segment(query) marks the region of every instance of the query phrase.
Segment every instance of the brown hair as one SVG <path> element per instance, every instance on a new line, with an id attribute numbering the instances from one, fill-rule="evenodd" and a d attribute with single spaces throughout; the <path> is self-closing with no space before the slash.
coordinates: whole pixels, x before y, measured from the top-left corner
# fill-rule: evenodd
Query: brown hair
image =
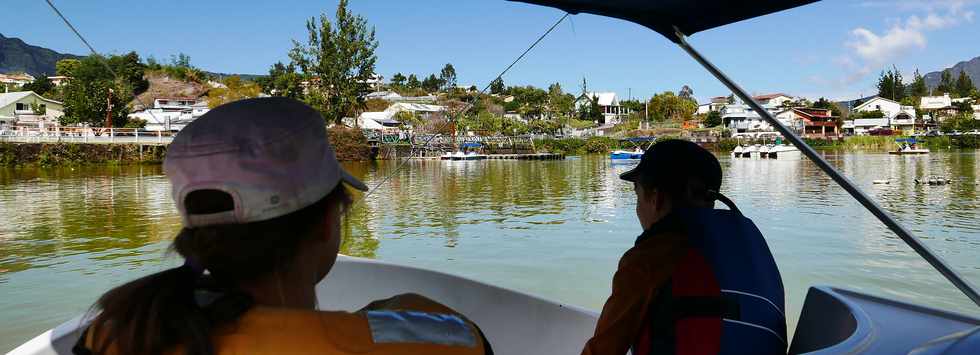
<path id="1" fill-rule="evenodd" d="M 335 189 L 316 203 L 287 215 L 260 222 L 182 229 L 170 248 L 185 258 L 186 262 L 183 266 L 156 273 L 119 286 L 102 295 L 93 308 L 101 310 L 90 326 L 94 341 L 90 349 L 97 354 L 136 354 L 159 355 L 181 346 L 185 354 L 208 355 L 216 353 L 210 338 L 212 329 L 233 322 L 253 305 L 251 296 L 237 288 L 241 283 L 253 280 L 285 267 L 297 254 L 303 242 L 313 236 L 313 232 L 326 223 L 324 216 L 330 208 L 348 208 L 352 201 L 344 185 L 339 183 Z M 186 200 L 189 213 L 209 213 L 232 209 L 233 203 L 230 196 L 218 190 L 204 190 L 189 194 Z"/>

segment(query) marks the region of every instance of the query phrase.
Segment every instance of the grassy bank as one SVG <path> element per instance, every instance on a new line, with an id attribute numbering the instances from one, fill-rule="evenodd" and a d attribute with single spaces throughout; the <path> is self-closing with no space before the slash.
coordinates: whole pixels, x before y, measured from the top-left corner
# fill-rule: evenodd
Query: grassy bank
<path id="1" fill-rule="evenodd" d="M 539 152 L 559 153 L 567 155 L 596 154 L 604 154 L 615 149 L 633 149 L 632 145 L 615 139 L 604 137 L 592 137 L 587 139 L 573 138 L 535 140 L 535 146 Z M 898 136 L 853 136 L 840 140 L 804 139 L 809 146 L 819 149 L 861 150 L 890 150 L 896 147 L 895 140 Z M 923 137 L 917 138 L 922 146 L 932 149 L 980 149 L 980 136 L 955 136 Z M 741 140 L 726 138 L 716 143 L 706 144 L 706 148 L 725 152 L 733 150 L 740 142 L 744 144 L 763 144 L 768 142 L 761 141 Z"/>
<path id="2" fill-rule="evenodd" d="M 68 143 L 0 143 L 0 166 L 15 166 L 28 165 L 51 166 L 97 164 L 148 164 L 161 163 L 165 157 L 166 147 L 162 146 L 157 146 L 129 144 L 90 144 Z M 358 130 L 343 128 L 333 128 L 327 131 L 339 161 L 366 161 L 374 158 L 372 150 L 363 134 Z"/>
<path id="3" fill-rule="evenodd" d="M 47 166 L 68 165 L 101 164 L 157 163 L 162 162 L 165 152 L 165 147 L 159 146 L 142 146 L 131 144 L 88 144 L 66 143 L 38 144 L 26 144 L 0 143 L 0 166 L 36 165 Z"/>

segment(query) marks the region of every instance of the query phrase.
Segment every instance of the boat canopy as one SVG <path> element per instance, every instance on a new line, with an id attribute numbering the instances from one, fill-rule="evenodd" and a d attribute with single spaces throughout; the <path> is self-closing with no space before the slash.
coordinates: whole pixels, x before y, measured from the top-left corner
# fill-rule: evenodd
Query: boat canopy
<path id="1" fill-rule="evenodd" d="M 461 148 L 477 148 L 482 147 L 482 144 L 477 142 L 465 142 L 460 145 Z"/>
<path id="2" fill-rule="evenodd" d="M 815 2 L 819 0 L 509 0 L 558 8 L 572 14 L 587 13 L 623 19 L 649 28 L 676 42 L 680 41 L 675 34 L 678 30 L 686 36 L 709 29 Z"/>
<path id="3" fill-rule="evenodd" d="M 899 138 L 894 141 L 901 143 L 908 143 L 913 144 L 917 143 L 917 140 L 914 138 Z"/>
<path id="4" fill-rule="evenodd" d="M 652 142 L 656 140 L 656 137 L 650 136 L 646 136 L 648 137 L 632 137 L 623 139 L 620 141 L 625 141 L 633 143 L 643 143 Z"/>

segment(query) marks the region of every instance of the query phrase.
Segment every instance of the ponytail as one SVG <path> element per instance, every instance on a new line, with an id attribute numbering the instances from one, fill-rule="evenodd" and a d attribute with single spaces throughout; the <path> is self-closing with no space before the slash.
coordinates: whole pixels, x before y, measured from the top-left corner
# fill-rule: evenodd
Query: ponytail
<path id="1" fill-rule="evenodd" d="M 215 328 L 232 323 L 252 307 L 253 301 L 250 295 L 240 289 L 241 283 L 251 281 L 283 267 L 298 253 L 303 241 L 311 237 L 314 231 L 323 224 L 326 210 L 337 206 L 348 207 L 352 201 L 342 183 L 335 190 L 316 203 L 288 215 L 269 220 L 245 224 L 212 226 L 192 229 L 185 228 L 179 234 L 170 248 L 186 258 L 184 265 L 147 276 L 116 287 L 100 297 L 95 306 L 100 312 L 95 318 L 87 331 L 90 340 L 83 338 L 78 342 L 95 354 L 126 354 L 161 355 L 179 348 L 187 355 L 211 355 L 216 353 L 211 337 L 212 332 Z M 210 200 L 216 197 L 204 194 L 200 198 Z"/>

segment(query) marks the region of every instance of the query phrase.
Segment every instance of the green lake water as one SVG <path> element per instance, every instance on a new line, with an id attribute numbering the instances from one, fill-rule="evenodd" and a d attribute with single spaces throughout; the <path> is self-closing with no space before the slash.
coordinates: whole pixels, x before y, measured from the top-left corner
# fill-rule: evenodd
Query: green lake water
<path id="1" fill-rule="evenodd" d="M 601 156 L 552 161 L 412 162 L 354 209 L 345 227 L 344 253 L 408 264 L 454 273 L 593 309 L 602 307 L 618 259 L 640 233 L 631 186 L 616 178 L 633 164 L 613 163 Z M 0 169 L 0 351 L 6 351 L 85 310 L 111 286 L 179 263 L 166 253 L 168 242 L 179 229 L 179 220 L 169 196 L 169 186 L 159 166 Z M 814 285 L 833 285 L 978 316 L 978 309 L 820 171 L 808 161 L 734 160 L 721 156 L 725 179 L 722 189 L 764 232 L 783 274 L 791 326 L 795 324 L 807 287 Z M 922 156 L 892 156 L 882 153 L 827 153 L 827 158 L 974 284 L 980 284 L 980 208 L 978 199 L 980 151 L 951 151 Z M 346 164 L 351 171 L 373 187 L 394 170 L 395 162 Z M 944 186 L 915 185 L 912 179 L 930 176 L 951 177 L 952 184 Z M 873 185 L 876 179 L 891 179 L 890 185 Z"/>

